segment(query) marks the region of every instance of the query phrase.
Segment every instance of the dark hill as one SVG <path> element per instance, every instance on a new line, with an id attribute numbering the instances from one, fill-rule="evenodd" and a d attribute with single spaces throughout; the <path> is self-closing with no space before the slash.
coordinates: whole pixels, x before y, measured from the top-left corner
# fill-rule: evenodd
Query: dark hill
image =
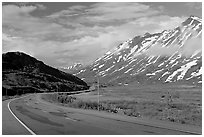
<path id="1" fill-rule="evenodd" d="M 36 59 L 24 53 L 20 52 L 9 52 L 2 55 L 2 75 L 3 77 L 2 82 L 3 90 L 3 94 L 6 94 L 5 91 L 7 88 L 8 94 L 15 94 L 18 92 L 41 92 L 48 91 L 46 92 L 55 91 L 58 89 L 58 91 L 72 91 L 77 90 L 88 89 L 88 87 L 86 83 L 77 77 L 76 77 L 72 75 L 51 67 Z"/>

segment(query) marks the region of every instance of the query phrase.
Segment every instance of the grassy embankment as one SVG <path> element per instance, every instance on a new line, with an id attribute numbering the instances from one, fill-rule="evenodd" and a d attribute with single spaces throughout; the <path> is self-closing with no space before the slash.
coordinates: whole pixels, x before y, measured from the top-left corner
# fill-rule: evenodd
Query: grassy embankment
<path id="1" fill-rule="evenodd" d="M 13 96 L 2 96 L 2 101 L 4 101 L 9 99 L 16 98 Z"/>
<path id="2" fill-rule="evenodd" d="M 121 87 L 101 89 L 100 92 L 100 106 L 99 104 L 100 111 L 105 111 L 119 114 L 126 115 L 139 118 L 141 117 L 146 118 L 163 120 L 185 124 L 189 124 L 201 126 L 202 122 L 202 99 L 201 88 L 191 87 L 159 87 L 155 86 L 151 87 L 144 86 L 146 87 Z M 92 93 L 77 95 L 68 96 L 64 94 L 59 95 L 55 94 L 43 95 L 42 98 L 47 101 L 56 103 L 60 103 L 65 106 L 77 108 L 98 110 L 97 96 L 97 92 L 92 92 Z"/>
<path id="3" fill-rule="evenodd" d="M 22 96 L 23 95 L 16 95 L 14 96 L 2 96 L 2 101 L 4 101 L 10 99 L 18 98 Z M 26 94 L 22 94 L 24 95 Z"/>

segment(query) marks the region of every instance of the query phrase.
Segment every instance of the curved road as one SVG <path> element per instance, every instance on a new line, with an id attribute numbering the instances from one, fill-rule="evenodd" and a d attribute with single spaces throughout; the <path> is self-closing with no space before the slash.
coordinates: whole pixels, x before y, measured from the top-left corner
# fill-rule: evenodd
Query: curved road
<path id="1" fill-rule="evenodd" d="M 32 134 L 23 126 L 17 121 L 11 113 L 8 108 L 8 102 L 12 111 L 18 118 L 23 123 L 35 134 L 40 135 L 77 135 L 123 135 L 121 134 L 130 135 L 140 135 L 149 134 L 160 135 L 158 134 L 166 135 L 175 134 L 173 135 L 197 134 L 201 134 L 201 127 L 188 126 L 172 123 L 144 120 L 131 117 L 114 114 L 109 113 L 105 112 L 100 112 L 92 110 L 86 110 L 70 108 L 60 106 L 41 100 L 40 94 L 33 94 L 19 99 L 3 101 L 2 106 L 2 135 L 15 135 L 19 134 L 21 135 Z"/>

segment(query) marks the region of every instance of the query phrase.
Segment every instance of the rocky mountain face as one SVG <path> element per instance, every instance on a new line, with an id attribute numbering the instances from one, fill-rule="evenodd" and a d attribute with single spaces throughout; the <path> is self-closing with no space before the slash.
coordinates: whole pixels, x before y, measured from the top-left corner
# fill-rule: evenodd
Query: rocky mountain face
<path id="1" fill-rule="evenodd" d="M 6 94 L 13 95 L 14 95 L 18 92 L 20 93 L 19 94 L 23 92 L 49 92 L 58 90 L 59 91 L 70 91 L 77 90 L 88 89 L 88 87 L 86 83 L 77 77 L 59 70 L 51 67 L 36 59 L 26 54 L 19 52 L 9 52 L 2 55 L 2 79 L 3 95 L 4 95 L 6 91 L 10 91 Z"/>
<path id="2" fill-rule="evenodd" d="M 83 68 L 73 71 L 72 73 L 77 76 L 89 83 L 95 82 L 97 77 L 99 77 L 101 83 L 108 85 L 126 85 L 131 82 L 143 84 L 166 83 L 177 83 L 198 84 L 198 85 L 202 83 L 202 21 L 199 17 L 191 16 L 186 20 L 179 26 L 174 29 L 170 30 L 165 30 L 160 33 L 151 34 L 147 33 L 142 36 L 137 36 L 122 43 L 109 51 L 101 57 L 96 60 L 91 64 Z"/>

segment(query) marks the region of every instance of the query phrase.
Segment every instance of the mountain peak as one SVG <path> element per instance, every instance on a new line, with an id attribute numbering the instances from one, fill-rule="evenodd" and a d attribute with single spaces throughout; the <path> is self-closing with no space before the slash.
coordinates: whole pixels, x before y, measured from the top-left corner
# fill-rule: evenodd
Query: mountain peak
<path id="1" fill-rule="evenodd" d="M 3 57 L 5 55 L 11 55 L 12 54 L 17 56 L 21 56 L 25 55 L 26 56 L 31 56 L 29 55 L 28 55 L 20 51 L 13 51 L 11 52 L 3 53 Z"/>
<path id="2" fill-rule="evenodd" d="M 197 25 L 202 23 L 202 19 L 196 16 L 191 15 L 191 16 L 186 19 L 182 24 L 184 26 L 190 26 L 194 24 Z"/>
<path id="3" fill-rule="evenodd" d="M 74 63 L 73 65 L 66 67 L 63 66 L 61 67 L 58 68 L 63 71 L 68 73 L 72 73 L 72 71 L 80 69 L 83 67 L 83 64 L 82 64 L 78 62 L 79 63 Z"/>
<path id="4" fill-rule="evenodd" d="M 124 83 L 137 82 L 146 84 L 159 82 L 163 83 L 180 82 L 191 84 L 195 84 L 202 83 L 201 69 L 202 63 L 202 48 L 201 50 L 202 44 L 200 37 L 202 33 L 202 23 L 200 18 L 195 16 L 191 16 L 179 26 L 175 26 L 175 29 L 169 30 L 165 30 L 160 33 L 151 34 L 146 32 L 143 36 L 136 36 L 132 39 L 124 42 L 106 53 L 91 64 L 72 73 L 84 79 L 88 82 L 95 80 L 96 75 L 100 74 L 101 78 L 100 78 L 104 83 L 113 84 Z"/>
<path id="5" fill-rule="evenodd" d="M 190 16 L 189 18 L 200 21 L 201 23 L 202 20 L 203 19 L 197 16 L 191 15 Z"/>
<path id="6" fill-rule="evenodd" d="M 148 32 L 147 32 L 143 35 L 145 36 L 149 36 L 152 35 Z"/>

